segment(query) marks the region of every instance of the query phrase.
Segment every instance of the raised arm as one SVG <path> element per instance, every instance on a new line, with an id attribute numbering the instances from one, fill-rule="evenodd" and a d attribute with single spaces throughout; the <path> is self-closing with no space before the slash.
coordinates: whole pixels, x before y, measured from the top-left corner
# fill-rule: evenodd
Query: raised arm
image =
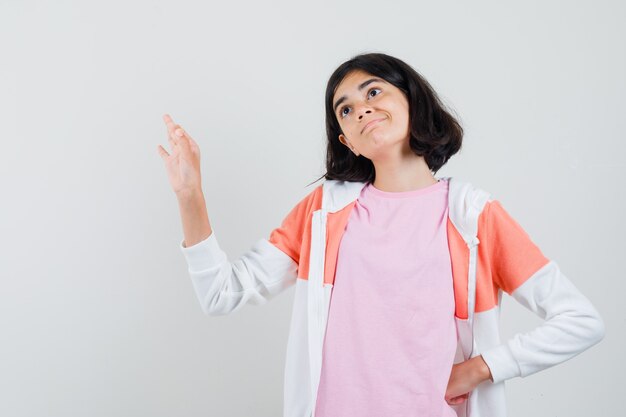
<path id="1" fill-rule="evenodd" d="M 269 239 L 258 239 L 249 250 L 233 262 L 229 261 L 225 252 L 221 249 L 210 225 L 204 197 L 202 192 L 200 166 L 200 151 L 198 145 L 180 126 L 175 124 L 169 115 L 164 115 L 168 136 L 168 140 L 172 148 L 171 155 L 159 144 L 159 152 L 166 166 L 170 183 L 178 199 L 184 235 L 180 248 L 188 263 L 188 269 L 195 291 L 203 312 L 209 315 L 225 315 L 236 311 L 247 304 L 263 304 L 277 294 L 296 282 L 301 238 L 308 208 L 309 195 L 291 211 L 281 226 L 273 231 Z"/>
<path id="2" fill-rule="evenodd" d="M 201 182 L 201 158 L 199 146 L 180 125 L 174 123 L 171 117 L 167 114 L 163 116 L 166 127 L 168 141 L 171 147 L 171 155 L 162 146 L 158 145 L 159 154 L 164 162 L 170 184 L 178 200 L 185 239 L 185 246 L 191 246 L 207 238 L 212 232 L 206 208 Z"/>

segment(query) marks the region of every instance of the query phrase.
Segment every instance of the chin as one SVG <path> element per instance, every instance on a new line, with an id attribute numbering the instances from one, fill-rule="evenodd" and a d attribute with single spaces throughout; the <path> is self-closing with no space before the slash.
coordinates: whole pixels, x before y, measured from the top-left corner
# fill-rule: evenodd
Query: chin
<path id="1" fill-rule="evenodd" d="M 399 136 L 394 136 L 389 134 L 381 130 L 381 132 L 372 131 L 370 137 L 370 144 L 376 148 L 380 148 L 387 147 L 391 149 L 397 146 L 402 146 L 406 140 Z"/>

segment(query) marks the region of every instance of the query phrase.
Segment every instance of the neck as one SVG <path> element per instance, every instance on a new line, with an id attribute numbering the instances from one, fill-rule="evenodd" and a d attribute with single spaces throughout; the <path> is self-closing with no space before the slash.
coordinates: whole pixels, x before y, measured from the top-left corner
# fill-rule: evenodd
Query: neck
<path id="1" fill-rule="evenodd" d="M 437 183 L 437 179 L 433 175 L 422 156 L 415 155 L 411 149 L 404 149 L 400 154 L 391 156 L 383 160 L 379 160 L 373 161 L 376 175 L 373 185 L 377 189 L 388 192 L 402 192 L 411 191 L 426 187 Z"/>

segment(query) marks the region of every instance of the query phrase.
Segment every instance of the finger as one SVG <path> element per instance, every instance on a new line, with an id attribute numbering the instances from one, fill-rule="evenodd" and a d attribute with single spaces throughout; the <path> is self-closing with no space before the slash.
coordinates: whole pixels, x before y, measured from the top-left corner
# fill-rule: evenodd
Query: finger
<path id="1" fill-rule="evenodd" d="M 170 136 L 170 142 L 173 146 L 177 146 L 182 145 L 186 138 L 189 142 L 183 145 L 187 146 L 187 149 L 192 148 L 195 150 L 199 151 L 199 148 L 197 144 L 187 133 L 180 125 L 174 123 L 172 118 L 168 114 L 164 114 L 163 118 L 166 123 L 168 127 L 168 132 Z"/>
<path id="2" fill-rule="evenodd" d="M 158 146 L 158 150 L 159 154 L 162 158 L 163 159 L 165 159 L 170 156 L 168 152 L 159 144 Z"/>
<path id="3" fill-rule="evenodd" d="M 174 123 L 172 131 L 172 136 L 174 141 L 177 145 L 181 145 L 181 142 L 187 138 L 188 138 L 188 136 L 185 131 L 180 125 Z"/>
<path id="4" fill-rule="evenodd" d="M 463 400 L 463 397 L 462 396 L 458 396 L 456 397 L 455 397 L 451 399 L 454 403 L 458 404 L 459 403 Z"/>
<path id="5" fill-rule="evenodd" d="M 190 139 L 189 137 L 182 128 L 178 127 L 177 129 L 176 127 L 175 133 L 179 146 L 186 151 L 190 151 L 191 146 L 190 143 Z"/>
<path id="6" fill-rule="evenodd" d="M 173 135 L 173 131 L 174 125 L 173 121 L 170 116 L 166 114 L 162 117 L 166 125 L 166 133 L 171 147 L 173 148 L 177 145 Z"/>
<path id="7" fill-rule="evenodd" d="M 199 149 L 199 147 L 195 140 L 187 134 L 186 135 L 187 137 L 191 143 L 193 147 L 196 147 L 194 148 Z"/>
<path id="8" fill-rule="evenodd" d="M 163 117 L 163 119 L 167 127 L 169 128 L 169 127 L 174 125 L 174 121 L 173 120 L 169 114 L 164 114 Z"/>
<path id="9" fill-rule="evenodd" d="M 174 125 L 174 121 L 173 120 L 169 114 L 165 114 L 164 116 L 163 114 L 163 119 L 166 125 L 168 132 L 169 133 L 171 134 L 173 130 Z"/>
<path id="10" fill-rule="evenodd" d="M 459 404 L 465 401 L 467 396 L 468 395 L 462 395 L 451 399 L 451 402 L 452 400 L 454 404 Z"/>
<path id="11" fill-rule="evenodd" d="M 169 133 L 174 136 L 176 130 L 182 127 L 178 123 L 177 125 L 169 115 L 165 115 L 164 118 L 166 125 L 168 129 L 168 133 Z"/>
<path id="12" fill-rule="evenodd" d="M 176 127 L 174 131 L 175 136 L 178 138 L 182 138 L 186 136 L 184 129 L 179 125 L 176 125 Z"/>
<path id="13" fill-rule="evenodd" d="M 170 143 L 171 146 L 177 146 L 178 144 L 177 138 L 174 133 L 175 129 L 179 126 L 174 123 L 173 119 L 168 115 L 170 114 L 165 114 L 163 117 L 164 122 L 165 122 L 168 134 L 168 139 Z"/>
<path id="14" fill-rule="evenodd" d="M 187 140 L 187 141 L 195 143 L 193 140 L 185 130 L 184 128 L 183 128 L 179 125 L 174 125 L 176 126 L 174 130 L 174 135 L 177 141 Z"/>

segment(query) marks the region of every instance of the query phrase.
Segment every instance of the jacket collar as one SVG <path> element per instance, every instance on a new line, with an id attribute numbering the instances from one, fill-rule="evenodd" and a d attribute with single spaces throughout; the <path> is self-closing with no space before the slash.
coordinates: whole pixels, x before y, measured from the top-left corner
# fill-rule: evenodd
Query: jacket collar
<path id="1" fill-rule="evenodd" d="M 365 182 L 357 182 L 334 180 L 326 180 L 323 184 L 322 210 L 329 213 L 333 213 L 342 209 L 352 202 L 357 199 L 360 193 L 367 183 Z"/>
<path id="2" fill-rule="evenodd" d="M 442 177 L 438 179 L 449 180 L 449 190 L 448 199 L 450 220 L 462 236 L 467 244 L 471 246 L 478 244 L 477 234 L 478 218 L 490 196 L 488 192 L 473 186 L 471 183 L 451 177 Z M 342 209 L 357 199 L 367 182 L 355 182 L 335 180 L 326 180 L 323 184 L 322 212 L 333 213 Z"/>

